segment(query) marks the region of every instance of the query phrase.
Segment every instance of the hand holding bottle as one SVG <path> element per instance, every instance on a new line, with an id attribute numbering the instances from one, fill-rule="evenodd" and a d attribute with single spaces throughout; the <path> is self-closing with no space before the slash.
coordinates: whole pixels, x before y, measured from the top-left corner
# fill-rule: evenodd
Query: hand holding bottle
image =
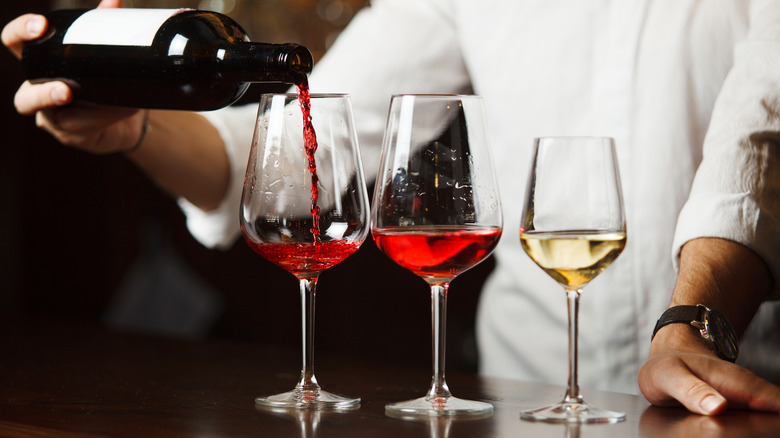
<path id="1" fill-rule="evenodd" d="M 80 105 L 71 105 L 73 98 L 73 92 L 64 82 L 54 81 L 35 84 L 26 81 L 20 87 L 15 96 L 14 104 L 19 114 L 35 116 L 37 126 L 47 131 L 63 144 L 94 153 L 101 154 L 128 150 L 136 146 L 143 130 L 144 120 L 144 112 L 137 109 L 95 107 Z M 44 16 L 32 14 L 25 14 L 8 23 L 2 31 L 2 42 L 15 56 L 20 57 L 24 43 L 38 38 L 44 34 L 48 25 Z M 121 0 L 103 0 L 98 7 L 121 7 Z"/>
<path id="2" fill-rule="evenodd" d="M 140 148 L 129 156 L 154 182 L 174 196 L 185 198 L 195 205 L 205 210 L 216 208 L 220 203 L 227 189 L 229 167 L 224 146 L 216 129 L 197 113 L 181 111 L 149 111 L 151 127 Z M 35 115 L 37 125 L 50 133 L 62 143 L 86 151 L 98 154 L 127 151 L 136 146 L 143 130 L 145 111 L 131 108 L 80 105 L 73 103 L 73 91 L 62 81 L 51 81 L 35 84 L 26 82 L 21 85 L 15 97 L 15 105 L 18 112 L 25 115 Z M 25 42 L 39 38 L 45 33 L 48 23 L 42 15 L 26 14 L 8 23 L 2 31 L 2 42 L 20 59 Z M 98 7 L 121 7 L 120 0 L 103 0 Z"/>

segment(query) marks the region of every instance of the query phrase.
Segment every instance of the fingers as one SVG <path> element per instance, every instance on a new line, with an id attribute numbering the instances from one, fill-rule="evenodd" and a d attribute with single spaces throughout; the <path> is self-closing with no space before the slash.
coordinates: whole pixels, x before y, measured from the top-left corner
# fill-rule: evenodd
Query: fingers
<path id="1" fill-rule="evenodd" d="M 780 388 L 761 378 L 750 371 L 734 364 L 726 363 L 723 372 L 717 374 L 717 378 L 710 382 L 729 402 L 729 407 L 780 413 Z"/>
<path id="2" fill-rule="evenodd" d="M 25 115 L 31 115 L 41 110 L 53 107 L 57 107 L 65 105 L 71 102 L 73 98 L 72 91 L 65 83 L 57 81 L 52 81 L 38 84 L 32 84 L 29 82 L 24 82 L 17 91 L 14 100 L 14 105 L 19 113 Z"/>
<path id="3" fill-rule="evenodd" d="M 652 403 L 659 406 L 668 406 L 681 404 L 692 412 L 705 415 L 716 415 L 724 411 L 727 406 L 727 401 L 717 390 L 695 375 L 686 363 L 677 356 L 670 355 L 651 359 L 641 368 L 639 381 L 640 388 L 647 399 Z"/>
<path id="4" fill-rule="evenodd" d="M 668 406 L 681 404 L 692 412 L 707 415 L 716 415 L 722 413 L 726 408 L 747 409 L 780 413 L 780 388 L 754 374 L 750 371 L 735 364 L 705 355 L 682 353 L 655 356 L 647 361 L 640 371 L 639 382 L 641 391 L 650 402 L 659 406 Z"/>
<path id="5" fill-rule="evenodd" d="M 41 111 L 46 117 L 51 119 L 57 130 L 66 131 L 75 133 L 99 131 L 110 125 L 128 118 L 140 112 L 140 109 L 113 107 L 75 105 L 64 108 L 59 108 Z"/>
<path id="6" fill-rule="evenodd" d="M 0 36 L 2 42 L 17 58 L 21 57 L 23 45 L 26 42 L 42 36 L 48 26 L 45 17 L 35 14 L 25 14 L 11 21 L 4 27 Z"/>
<path id="7" fill-rule="evenodd" d="M 142 125 L 142 112 L 137 109 L 88 106 L 75 105 L 61 108 L 52 108 L 40 111 L 36 115 L 36 124 L 50 133 L 59 141 L 65 145 L 98 154 L 104 154 L 127 149 L 133 145 L 138 139 Z"/>
<path id="8" fill-rule="evenodd" d="M 122 4 L 121 0 L 102 0 L 98 6 L 98 8 L 121 8 Z"/>
<path id="9" fill-rule="evenodd" d="M 0 38 L 2 42 L 17 58 L 21 58 L 22 49 L 25 42 L 41 37 L 47 28 L 48 24 L 44 16 L 37 14 L 26 14 L 16 18 L 7 24 L 3 29 Z M 101 8 L 118 8 L 123 6 L 121 0 L 102 0 L 98 7 Z"/>

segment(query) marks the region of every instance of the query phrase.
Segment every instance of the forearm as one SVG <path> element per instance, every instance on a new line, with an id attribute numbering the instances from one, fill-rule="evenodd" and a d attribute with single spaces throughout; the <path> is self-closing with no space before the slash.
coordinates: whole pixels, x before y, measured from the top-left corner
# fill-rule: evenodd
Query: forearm
<path id="1" fill-rule="evenodd" d="M 682 247 L 678 277 L 669 306 L 702 304 L 719 311 L 725 315 L 739 336 L 745 330 L 761 302 L 767 297 L 772 286 L 772 278 L 766 265 L 758 255 L 747 247 L 724 239 L 710 238 L 700 238 L 689 241 Z"/>
<path id="2" fill-rule="evenodd" d="M 680 267 L 678 277 L 669 306 L 702 304 L 723 313 L 733 326 L 738 336 L 742 334 L 759 306 L 770 290 L 772 282 L 768 269 L 761 259 L 751 250 L 744 246 L 727 240 L 714 238 L 699 238 L 687 242 L 681 250 Z M 710 344 L 703 339 L 693 327 L 683 324 L 670 324 L 659 330 L 651 343 L 650 356 L 664 353 L 670 350 L 693 351 L 705 354 L 714 354 Z"/>
<path id="3" fill-rule="evenodd" d="M 154 181 L 173 196 L 185 198 L 198 207 L 206 211 L 216 208 L 225 196 L 229 180 L 229 163 L 222 139 L 216 129 L 200 114 L 188 112 L 152 110 L 149 115 L 150 128 L 138 149 L 128 154 L 128 158 L 135 162 Z"/>
<path id="4" fill-rule="evenodd" d="M 693 412 L 710 415 L 720 414 L 727 406 L 774 412 L 780 411 L 780 389 L 738 365 L 718 358 L 711 345 L 692 327 L 686 324 L 670 324 L 661 328 L 652 341 L 648 361 L 643 365 L 638 377 L 640 389 L 650 402 L 657 405 L 668 406 L 680 403 Z M 731 241 L 713 238 L 700 238 L 689 241 L 683 246 L 679 273 L 670 306 L 702 304 L 722 312 L 733 324 L 738 334 L 742 333 L 761 302 L 770 291 L 772 280 L 766 265 L 752 250 Z"/>

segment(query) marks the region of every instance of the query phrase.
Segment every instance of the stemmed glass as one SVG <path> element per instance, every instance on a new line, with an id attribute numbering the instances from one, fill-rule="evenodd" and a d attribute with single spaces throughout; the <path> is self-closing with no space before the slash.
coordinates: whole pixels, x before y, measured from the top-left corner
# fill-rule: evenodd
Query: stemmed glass
<path id="1" fill-rule="evenodd" d="M 567 294 L 569 326 L 569 377 L 567 391 L 562 401 L 554 405 L 521 413 L 522 419 L 554 422 L 597 423 L 611 423 L 625 419 L 625 413 L 604 410 L 588 405 L 581 395 L 577 378 L 577 344 L 579 300 L 582 288 L 611 264 L 622 251 L 626 243 L 626 226 L 616 154 L 613 139 L 600 137 L 559 137 L 536 139 L 520 231 L 522 246 L 531 259 L 551 277 L 563 286 Z"/>
<path id="2" fill-rule="evenodd" d="M 502 215 L 488 142 L 482 100 L 477 96 L 435 95 L 397 95 L 392 98 L 372 207 L 372 235 L 379 248 L 396 263 L 418 275 L 429 284 L 432 298 L 432 320 L 433 380 L 427 395 L 418 399 L 387 405 L 388 413 L 433 416 L 492 412 L 493 406 L 487 403 L 459 399 L 452 396 L 445 380 L 446 301 L 449 284 L 457 275 L 476 265 L 490 254 L 499 241 L 502 231 Z"/>
<path id="3" fill-rule="evenodd" d="M 368 197 L 355 133 L 350 100 L 347 95 L 311 95 L 309 102 L 308 93 L 299 101 L 295 94 L 264 95 L 261 100 L 243 190 L 240 213 L 241 230 L 246 241 L 255 252 L 296 276 L 300 283 L 302 342 L 302 367 L 300 380 L 292 391 L 276 395 L 257 397 L 255 402 L 260 405 L 278 407 L 307 408 L 313 407 L 348 408 L 357 405 L 361 399 L 332 394 L 322 390 L 315 377 L 313 355 L 315 287 L 320 273 L 343 260 L 356 251 L 365 239 L 369 230 Z"/>

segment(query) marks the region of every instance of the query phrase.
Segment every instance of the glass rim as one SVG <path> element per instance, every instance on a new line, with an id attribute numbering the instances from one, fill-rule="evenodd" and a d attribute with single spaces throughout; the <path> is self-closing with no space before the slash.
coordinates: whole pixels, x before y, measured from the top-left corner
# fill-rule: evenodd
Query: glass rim
<path id="1" fill-rule="evenodd" d="M 468 99 L 474 98 L 482 100 L 482 96 L 477 94 L 465 94 L 451 93 L 453 94 L 445 93 L 400 93 L 396 94 L 392 94 L 391 99 L 401 98 L 408 97 L 420 98 L 437 99 L 457 99 L 459 98 Z"/>
<path id="2" fill-rule="evenodd" d="M 337 93 L 310 93 L 310 99 L 329 98 L 337 98 L 350 97 L 350 93 Z M 269 97 L 279 97 L 292 98 L 297 99 L 299 94 L 290 92 L 286 92 L 284 93 L 265 93 L 261 94 L 260 98 Z"/>
<path id="3" fill-rule="evenodd" d="M 613 142 L 616 140 L 613 136 L 601 135 L 551 135 L 549 136 L 540 136 L 534 137 L 534 142 L 539 142 L 543 140 L 609 140 Z"/>

